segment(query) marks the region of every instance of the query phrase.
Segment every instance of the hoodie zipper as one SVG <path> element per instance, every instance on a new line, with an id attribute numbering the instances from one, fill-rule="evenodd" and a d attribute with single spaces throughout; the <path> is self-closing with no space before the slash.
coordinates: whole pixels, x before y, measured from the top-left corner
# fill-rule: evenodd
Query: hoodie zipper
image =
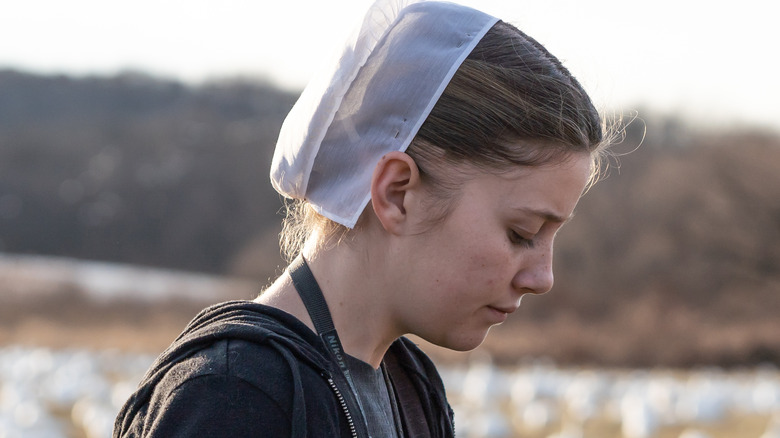
<path id="1" fill-rule="evenodd" d="M 354 422 L 354 421 L 349 411 L 346 401 L 332 378 L 324 374 L 323 377 L 326 377 L 329 384 L 331 388 L 335 394 L 340 404 L 348 422 L 349 427 L 353 438 L 358 438 L 358 436 Z"/>

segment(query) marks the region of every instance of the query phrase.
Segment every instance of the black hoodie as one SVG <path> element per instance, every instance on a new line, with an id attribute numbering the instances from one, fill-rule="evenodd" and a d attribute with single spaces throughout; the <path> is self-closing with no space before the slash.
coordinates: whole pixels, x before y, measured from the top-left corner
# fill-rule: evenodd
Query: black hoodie
<path id="1" fill-rule="evenodd" d="M 149 369 L 136 391 L 123 406 L 115 422 L 113 437 L 333 437 L 368 436 L 359 408 L 345 380 L 317 335 L 297 319 L 278 309 L 247 301 L 232 301 L 209 307 L 193 319 L 183 332 Z M 409 339 L 401 338 L 390 347 L 384 359 L 399 405 L 405 437 L 454 437 L 451 410 L 446 400 L 443 384 L 432 362 Z"/>

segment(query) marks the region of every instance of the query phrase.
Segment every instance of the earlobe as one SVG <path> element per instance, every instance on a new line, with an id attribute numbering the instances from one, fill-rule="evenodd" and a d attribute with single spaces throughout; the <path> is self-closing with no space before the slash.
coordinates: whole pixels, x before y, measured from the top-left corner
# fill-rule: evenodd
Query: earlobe
<path id="1" fill-rule="evenodd" d="M 419 187 L 420 183 L 419 169 L 413 159 L 406 153 L 394 151 L 384 155 L 375 168 L 372 179 L 371 190 L 372 206 L 375 214 L 386 230 L 392 233 L 400 233 L 407 217 L 410 200 L 410 191 Z"/>

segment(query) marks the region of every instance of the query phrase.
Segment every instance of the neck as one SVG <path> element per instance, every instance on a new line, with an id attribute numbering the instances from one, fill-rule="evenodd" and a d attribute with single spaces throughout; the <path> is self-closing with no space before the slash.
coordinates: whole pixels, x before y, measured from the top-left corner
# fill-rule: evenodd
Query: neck
<path id="1" fill-rule="evenodd" d="M 397 328 L 392 316 L 392 309 L 388 306 L 386 287 L 389 283 L 385 280 L 382 260 L 342 244 L 313 253 L 304 251 L 307 262 L 322 291 L 329 308 L 334 324 L 346 353 L 371 365 L 378 368 L 388 348 L 403 332 Z M 265 292 L 256 301 L 279 308 L 295 316 L 314 331 L 314 326 L 303 303 L 289 278 L 289 274 L 285 273 Z"/>

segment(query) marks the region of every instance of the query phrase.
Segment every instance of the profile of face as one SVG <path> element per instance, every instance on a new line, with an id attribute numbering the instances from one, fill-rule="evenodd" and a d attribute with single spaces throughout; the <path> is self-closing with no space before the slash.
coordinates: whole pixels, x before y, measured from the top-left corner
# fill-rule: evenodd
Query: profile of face
<path id="1" fill-rule="evenodd" d="M 394 297 L 393 306 L 402 331 L 417 335 L 434 344 L 459 351 L 471 350 L 481 344 L 491 326 L 501 323 L 519 307 L 522 296 L 527 293 L 540 294 L 547 292 L 553 285 L 553 243 L 557 232 L 571 216 L 588 181 L 591 169 L 591 158 L 585 153 L 576 153 L 564 160 L 537 167 L 519 167 L 508 172 L 494 173 L 472 170 L 468 173 L 447 216 L 419 233 L 409 233 L 394 250 L 405 255 L 403 286 Z M 418 214 L 421 224 L 426 221 L 424 208 L 409 215 Z M 423 198 L 418 205 L 428 205 Z"/>

